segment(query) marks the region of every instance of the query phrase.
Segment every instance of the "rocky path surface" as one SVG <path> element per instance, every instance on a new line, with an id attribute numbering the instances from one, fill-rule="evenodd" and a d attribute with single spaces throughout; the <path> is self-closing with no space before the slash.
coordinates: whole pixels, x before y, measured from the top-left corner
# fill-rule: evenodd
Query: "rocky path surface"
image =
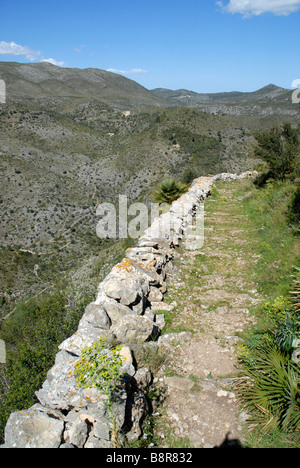
<path id="1" fill-rule="evenodd" d="M 218 187 L 219 198 L 208 200 L 205 204 L 205 242 L 200 251 L 188 251 L 182 246 L 176 253 L 172 268 L 168 276 L 168 291 L 167 302 L 175 301 L 175 310 L 169 313 L 169 320 L 177 333 L 168 333 L 160 338 L 159 344 L 169 355 L 168 365 L 163 369 L 164 375 L 157 378 L 166 385 L 168 395 L 164 408 L 167 420 L 172 423 L 172 432 L 178 440 L 188 438 L 191 446 L 208 448 L 221 445 L 229 432 L 231 440 L 236 438 L 243 443 L 243 423 L 248 416 L 240 409 L 232 383 L 239 376 L 238 349 L 242 342 L 240 337 L 243 331 L 256 322 L 249 309 L 259 302 L 259 295 L 251 278 L 251 271 L 256 260 L 255 253 L 248 231 L 247 217 L 243 214 L 241 201 L 236 194 L 236 189 L 247 181 L 221 183 Z"/>

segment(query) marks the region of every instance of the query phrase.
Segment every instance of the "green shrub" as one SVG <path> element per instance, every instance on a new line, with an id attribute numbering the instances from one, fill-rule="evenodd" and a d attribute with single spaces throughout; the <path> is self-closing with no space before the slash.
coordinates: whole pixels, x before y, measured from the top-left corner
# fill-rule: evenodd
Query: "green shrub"
<path id="1" fill-rule="evenodd" d="M 112 425 L 112 443 L 117 447 L 119 446 L 118 439 L 119 428 L 115 419 L 112 407 L 112 394 L 121 378 L 120 374 L 120 370 L 122 366 L 122 359 L 120 355 L 121 346 L 113 347 L 109 345 L 107 339 L 100 338 L 90 347 L 82 350 L 80 359 L 76 362 L 75 369 L 76 379 L 78 383 L 79 387 L 88 388 L 97 388 L 100 392 L 104 394 L 106 398 L 106 402 Z"/>
<path id="2" fill-rule="evenodd" d="M 265 180 L 269 177 L 276 179 L 283 180 L 294 172 L 296 163 L 299 153 L 300 142 L 297 129 L 293 129 L 290 123 L 286 123 L 280 128 L 273 128 L 267 131 L 257 132 L 254 135 L 257 141 L 254 151 L 256 157 L 268 163 L 270 171 L 266 177 Z M 259 182 L 263 184 L 263 176 Z"/>
<path id="3" fill-rule="evenodd" d="M 109 347 L 106 339 L 100 338 L 90 347 L 83 350 L 80 357 L 75 366 L 76 379 L 80 387 L 87 388 L 96 388 L 106 395 L 110 397 L 111 392 L 115 388 L 118 381 L 120 379 L 119 372 L 122 365 L 122 360 L 120 356 L 121 347 Z"/>
<path id="4" fill-rule="evenodd" d="M 269 333 L 273 340 L 273 344 L 282 352 L 291 358 L 293 350 L 293 343 L 295 339 L 298 339 L 300 330 L 298 324 L 298 320 L 289 298 L 280 296 L 272 303 L 268 302 L 264 304 L 264 308 L 266 315 L 270 321 L 270 329 Z"/>
<path id="5" fill-rule="evenodd" d="M 197 178 L 197 173 L 192 169 L 186 169 L 183 174 L 182 178 L 182 182 L 185 184 L 190 185 L 193 181 L 193 180 Z"/>

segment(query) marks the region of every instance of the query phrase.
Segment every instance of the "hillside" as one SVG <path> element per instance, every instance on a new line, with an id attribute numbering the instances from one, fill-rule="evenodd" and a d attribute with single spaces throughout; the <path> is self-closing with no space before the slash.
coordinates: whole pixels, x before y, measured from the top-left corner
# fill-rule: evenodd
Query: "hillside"
<path id="1" fill-rule="evenodd" d="M 104 103 L 112 107 L 125 110 L 134 108 L 164 106 L 168 104 L 137 83 L 120 75 L 97 69 L 81 69 L 61 68 L 48 63 L 29 64 L 9 63 L 1 62 L 0 67 L 0 77 L 6 82 L 8 98 L 8 102 L 27 102 L 29 106 L 49 108 L 54 106 L 58 108 L 76 105 L 80 102 L 89 101 Z"/>
<path id="2" fill-rule="evenodd" d="M 96 234 L 97 217 L 94 212 L 99 202 L 118 202 L 118 194 L 127 194 L 129 201 L 151 202 L 154 188 L 162 179 L 172 176 L 180 180 L 189 169 L 194 177 L 223 172 L 238 172 L 252 169 L 259 161 L 253 159 L 253 130 L 279 124 L 286 119 L 295 120 L 294 116 L 272 115 L 258 118 L 254 116 L 216 115 L 185 107 L 177 107 L 125 77 L 100 70 L 63 69 L 47 63 L 33 64 L 0 63 L 0 78 L 7 82 L 7 104 L 0 107 L 0 182 L 1 186 L 0 209 L 1 221 L 0 236 L 1 250 L 0 301 L 3 305 L 2 315 L 6 314 L 19 298 L 38 293 L 53 283 L 53 279 L 68 275 L 84 261 L 95 266 L 100 275 L 106 264 L 113 260 L 118 250 L 115 242 L 101 241 Z"/>

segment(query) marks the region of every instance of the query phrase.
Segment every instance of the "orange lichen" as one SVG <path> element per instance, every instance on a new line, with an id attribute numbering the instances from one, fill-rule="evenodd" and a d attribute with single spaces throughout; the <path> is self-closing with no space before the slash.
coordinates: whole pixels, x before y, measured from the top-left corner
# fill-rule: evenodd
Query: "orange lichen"
<path id="1" fill-rule="evenodd" d="M 154 264 L 154 260 L 150 260 L 146 262 L 136 262 L 137 265 L 141 268 L 148 271 L 153 273 L 154 272 L 153 270 Z"/>
<path id="2" fill-rule="evenodd" d="M 116 267 L 114 267 L 124 271 L 130 272 L 134 270 L 134 267 L 132 261 L 126 258 L 124 258 L 120 264 L 116 265 Z"/>

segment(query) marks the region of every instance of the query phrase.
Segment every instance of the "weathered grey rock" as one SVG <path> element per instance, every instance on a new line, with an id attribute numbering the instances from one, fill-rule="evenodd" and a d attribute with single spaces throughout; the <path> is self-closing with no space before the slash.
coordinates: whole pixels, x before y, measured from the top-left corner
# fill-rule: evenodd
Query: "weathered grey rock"
<path id="1" fill-rule="evenodd" d="M 80 356 L 82 350 L 87 348 L 93 345 L 95 341 L 101 338 L 112 338 L 112 333 L 108 330 L 104 330 L 99 328 L 95 328 L 91 325 L 82 323 L 81 326 L 76 333 L 59 345 L 59 349 L 67 351 L 71 354 L 78 356 Z"/>
<path id="2" fill-rule="evenodd" d="M 136 371 L 135 367 L 131 364 L 125 363 L 120 369 L 120 375 L 125 375 L 133 377 L 135 375 Z"/>
<path id="3" fill-rule="evenodd" d="M 159 254 L 164 256 L 167 260 L 171 260 L 173 258 L 174 254 L 174 247 L 171 242 L 166 239 L 162 238 L 148 238 L 144 236 L 143 235 L 138 242 L 138 246 L 143 248 L 144 247 L 152 247 L 153 251 L 153 253 L 159 253 Z"/>
<path id="4" fill-rule="evenodd" d="M 174 305 L 163 302 L 156 302 L 152 303 L 152 308 L 155 312 L 156 310 L 163 311 L 174 311 L 175 308 Z"/>
<path id="5" fill-rule="evenodd" d="M 75 364 L 79 357 L 71 357 L 71 355 L 68 362 L 63 361 L 56 364 L 52 368 L 47 375 L 47 379 L 40 390 L 36 392 L 36 396 L 43 406 L 53 409 L 69 410 L 73 408 L 82 406 L 84 401 L 84 394 L 83 390 L 78 388 L 76 379 L 74 374 Z"/>
<path id="6" fill-rule="evenodd" d="M 122 304 L 121 304 L 115 300 L 108 297 L 107 297 L 103 291 L 100 291 L 97 298 L 97 303 L 101 303 L 112 323 L 113 324 L 119 321 L 125 316 L 129 314 L 134 314 L 134 312 L 128 307 Z"/>
<path id="7" fill-rule="evenodd" d="M 164 347 L 168 348 L 169 347 L 173 347 L 173 343 L 182 343 L 182 342 L 191 340 L 192 336 L 192 332 L 182 332 L 180 333 L 172 333 L 164 335 L 159 337 L 158 342 L 158 346 L 159 348 Z"/>
<path id="8" fill-rule="evenodd" d="M 104 395 L 98 389 L 94 388 L 87 388 L 83 390 L 83 394 L 84 398 L 80 405 L 79 404 L 75 410 L 80 413 L 80 418 L 91 424 L 92 424 L 96 421 L 103 421 L 108 419 L 106 399 Z"/>
<path id="9" fill-rule="evenodd" d="M 159 288 L 151 286 L 150 289 L 149 296 L 148 294 L 148 299 L 151 303 L 156 302 L 161 302 L 163 299 L 163 294 Z"/>
<path id="10" fill-rule="evenodd" d="M 119 354 L 120 358 L 121 357 L 123 364 L 128 364 L 132 365 L 133 363 L 133 354 L 131 349 L 127 346 L 123 346 L 120 351 Z"/>
<path id="11" fill-rule="evenodd" d="M 126 435 L 127 439 L 130 443 L 134 442 L 139 439 L 142 434 L 141 422 L 145 416 L 149 411 L 149 407 L 147 401 L 143 392 L 139 391 L 132 395 L 130 403 L 131 413 L 131 418 L 132 426 L 130 431 Z"/>
<path id="12" fill-rule="evenodd" d="M 64 438 L 65 442 L 74 446 L 78 448 L 82 448 L 87 440 L 88 436 L 88 426 L 86 421 L 81 419 L 78 413 L 77 417 L 74 417 L 71 421 L 66 424 L 66 429 L 64 433 Z"/>
<path id="13" fill-rule="evenodd" d="M 165 380 L 167 386 L 180 390 L 186 391 L 186 392 L 190 391 L 193 387 L 194 386 L 194 382 L 190 379 L 177 376 L 172 376 L 174 377 L 166 377 Z"/>
<path id="14" fill-rule="evenodd" d="M 155 320 L 156 324 L 161 331 L 165 326 L 166 324 L 165 319 L 165 315 L 163 314 L 157 314 Z"/>
<path id="15" fill-rule="evenodd" d="M 168 255 L 163 251 L 154 249 L 149 247 L 145 248 L 141 247 L 138 247 L 133 249 L 133 248 L 127 250 L 125 254 L 127 259 L 142 266 L 144 265 L 151 268 L 154 271 L 163 270 L 164 267 L 169 259 Z M 146 293 L 149 291 L 143 291 Z"/>
<path id="16" fill-rule="evenodd" d="M 156 218 L 150 227 L 144 232 L 144 237 L 149 239 L 153 238 L 157 239 L 158 238 L 168 240 L 170 240 L 170 246 L 174 237 L 181 238 L 183 234 L 182 227 L 182 218 L 173 213 L 167 212 L 162 215 L 158 218 Z"/>
<path id="17" fill-rule="evenodd" d="M 135 304 L 134 303 L 131 307 L 133 312 L 138 315 L 143 315 L 144 312 L 146 308 L 147 304 L 146 298 L 144 295 L 143 297 L 139 297 Z"/>
<path id="18" fill-rule="evenodd" d="M 151 371 L 147 368 L 141 368 L 137 370 L 134 377 L 139 388 L 144 391 L 149 387 L 152 381 L 152 376 Z"/>
<path id="19" fill-rule="evenodd" d="M 125 381 L 123 381 L 122 384 L 117 386 L 113 391 L 111 397 L 111 403 L 114 421 L 118 428 L 122 428 L 124 426 L 126 418 L 126 413 L 128 401 L 128 397 L 126 385 Z M 108 420 L 112 423 L 111 419 Z M 128 390 L 129 394 L 131 392 Z"/>
<path id="20" fill-rule="evenodd" d="M 144 316 L 145 317 L 150 321 L 157 323 L 156 322 L 156 315 L 152 309 L 151 308 L 147 308 L 145 311 Z"/>
<path id="21" fill-rule="evenodd" d="M 94 426 L 93 425 L 94 429 L 93 433 L 96 438 L 106 441 L 110 441 L 110 436 L 111 428 L 108 422 L 104 421 L 95 421 Z"/>
<path id="22" fill-rule="evenodd" d="M 146 317 L 140 316 L 127 315 L 121 320 L 116 324 L 112 326 L 112 331 L 119 341 L 123 343 L 142 343 L 149 340 L 153 336 L 155 325 L 153 322 L 149 321 Z"/>
<path id="23" fill-rule="evenodd" d="M 62 440 L 62 436 L 64 428 L 64 418 L 61 412 L 53 412 L 49 409 L 43 408 L 39 405 L 36 405 L 28 410 L 14 413 L 10 416 L 5 429 L 5 446 L 12 448 L 59 448 Z"/>
<path id="24" fill-rule="evenodd" d="M 86 449 L 97 449 L 106 448 L 110 449 L 114 448 L 114 447 L 112 443 L 98 438 L 93 435 L 90 435 L 84 447 Z"/>
<path id="25" fill-rule="evenodd" d="M 135 303 L 138 297 L 142 298 L 143 294 L 142 288 L 140 282 L 131 278 L 124 279 L 116 277 L 107 279 L 103 286 L 103 290 L 107 296 L 113 299 L 119 300 L 121 304 L 128 306 Z"/>
<path id="26" fill-rule="evenodd" d="M 92 303 L 85 308 L 85 312 L 79 324 L 79 329 L 87 327 L 89 325 L 97 329 L 98 328 L 102 329 L 107 330 L 111 327 L 111 321 L 108 316 L 103 306 L 95 304 L 96 303 Z"/>
<path id="27" fill-rule="evenodd" d="M 130 376 L 134 376 L 136 372 L 136 370 L 133 364 L 133 357 L 131 349 L 127 346 L 123 346 L 120 352 L 120 356 L 122 360 L 122 366 L 119 373 L 121 375 L 126 374 Z"/>
<path id="28" fill-rule="evenodd" d="M 152 261 L 144 262 L 138 259 L 134 258 L 130 259 L 132 266 L 135 270 L 138 273 L 143 277 L 144 277 L 147 282 L 151 285 L 157 285 L 161 286 L 165 285 L 165 274 L 156 272 L 158 271 L 154 267 Z"/>

